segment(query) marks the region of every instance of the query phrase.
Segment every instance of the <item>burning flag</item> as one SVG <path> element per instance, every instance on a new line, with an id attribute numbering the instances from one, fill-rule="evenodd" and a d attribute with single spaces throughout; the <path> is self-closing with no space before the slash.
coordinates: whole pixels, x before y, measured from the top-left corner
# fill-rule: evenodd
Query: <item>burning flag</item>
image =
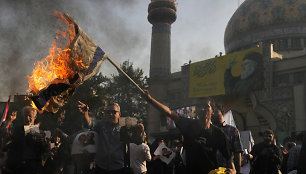
<path id="1" fill-rule="evenodd" d="M 52 45 L 49 51 L 49 55 L 41 61 L 36 63 L 32 75 L 27 77 L 29 84 L 29 90 L 33 95 L 29 97 L 33 100 L 32 106 L 36 107 L 41 112 L 45 111 L 55 113 L 64 105 L 68 102 L 69 97 L 72 96 L 77 86 L 83 83 L 83 82 L 97 73 L 103 61 L 108 57 L 102 49 L 94 43 L 80 27 L 76 23 L 71 17 L 66 14 L 56 13 L 66 24 L 66 31 L 62 29 L 63 30 L 57 32 L 57 36 Z M 59 43 L 58 38 L 64 38 L 65 43 Z"/>

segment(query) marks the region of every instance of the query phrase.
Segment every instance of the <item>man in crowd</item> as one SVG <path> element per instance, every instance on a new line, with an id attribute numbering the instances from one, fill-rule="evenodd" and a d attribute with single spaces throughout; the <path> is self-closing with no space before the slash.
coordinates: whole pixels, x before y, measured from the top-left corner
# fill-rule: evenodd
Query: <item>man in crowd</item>
<path id="1" fill-rule="evenodd" d="M 220 151 L 227 161 L 228 173 L 236 173 L 232 158 L 229 151 L 228 142 L 224 133 L 218 128 L 210 123 L 213 111 L 210 100 L 205 100 L 200 102 L 201 104 L 196 107 L 196 112 L 199 119 L 190 119 L 182 117 L 173 112 L 166 106 L 160 103 L 151 96 L 148 91 L 145 90 L 143 94 L 146 100 L 163 113 L 164 115 L 169 116 L 173 119 L 176 125 L 183 135 L 184 137 L 184 147 L 186 151 L 186 166 L 188 173 L 197 174 L 201 174 L 208 173 L 212 170 L 218 168 L 216 156 L 217 149 Z"/>
<path id="2" fill-rule="evenodd" d="M 296 137 L 296 146 L 292 147 L 290 150 L 288 154 L 287 167 L 287 172 L 289 172 L 293 170 L 297 170 L 298 162 L 300 155 L 301 150 L 303 141 L 303 132 L 299 133 Z"/>
<path id="3" fill-rule="evenodd" d="M 233 126 L 226 124 L 224 117 L 225 111 L 223 106 L 218 104 L 219 105 L 216 105 L 212 119 L 212 123 L 218 127 L 222 129 L 229 141 L 230 149 L 231 154 L 234 156 L 234 162 L 237 173 L 241 172 L 240 171 L 241 165 L 241 153 L 243 152 L 242 145 L 240 138 L 240 134 L 237 128 Z M 219 153 L 218 154 L 218 160 L 220 165 L 221 163 L 221 166 L 225 166 L 226 165 L 226 161 L 223 156 Z"/>
<path id="4" fill-rule="evenodd" d="M 130 164 L 132 171 L 133 169 L 133 174 L 146 174 L 147 172 L 146 161 L 150 161 L 151 159 L 150 149 L 148 145 L 144 143 L 145 134 L 144 127 L 141 123 L 139 124 L 138 124 L 132 128 L 132 133 L 133 137 L 132 138 L 132 142 L 129 144 L 130 148 Z"/>
<path id="5" fill-rule="evenodd" d="M 25 106 L 23 109 L 24 121 L 24 125 L 17 125 L 11 126 L 13 122 L 17 116 L 17 112 L 13 112 L 9 119 L 3 124 L 1 128 L 1 132 L 10 139 L 11 143 L 8 146 L 8 157 L 6 162 L 6 166 L 4 168 L 4 173 L 11 173 L 34 174 L 39 173 L 41 169 L 42 165 L 42 154 L 48 150 L 48 145 L 46 141 L 43 133 L 39 129 L 39 123 L 36 122 L 37 114 L 36 110 L 30 106 Z"/>
<path id="6" fill-rule="evenodd" d="M 250 154 L 246 154 L 246 157 L 251 160 L 252 163 L 251 174 L 278 174 L 281 167 L 282 160 L 283 158 L 282 153 L 280 148 L 274 144 L 274 134 L 272 130 L 268 129 L 266 130 L 265 130 L 263 134 L 264 136 L 264 141 L 260 143 L 254 145 Z"/>
<path id="7" fill-rule="evenodd" d="M 306 136 L 306 131 L 303 131 L 303 138 L 302 145 L 300 153 L 299 160 L 297 168 L 297 174 L 302 174 L 306 173 L 306 167 L 305 163 L 306 159 L 306 138 L 305 134 Z"/>
<path id="8" fill-rule="evenodd" d="M 88 114 L 89 107 L 85 104 L 79 101 L 79 108 L 80 112 L 84 114 L 86 120 L 90 127 L 98 133 L 98 139 L 97 150 L 95 158 L 95 174 L 124 174 L 124 145 L 120 138 L 119 120 L 121 113 L 119 104 L 115 103 L 112 103 L 107 106 L 105 112 L 106 116 L 105 119 L 99 120 L 91 120 Z"/>

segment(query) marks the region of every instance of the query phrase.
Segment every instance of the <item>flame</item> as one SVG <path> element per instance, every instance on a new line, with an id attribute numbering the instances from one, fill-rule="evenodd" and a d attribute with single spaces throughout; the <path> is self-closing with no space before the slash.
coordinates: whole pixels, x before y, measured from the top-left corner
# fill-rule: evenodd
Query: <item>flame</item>
<path id="1" fill-rule="evenodd" d="M 38 109 L 33 101 L 31 101 L 30 106 L 34 108 L 39 114 L 44 114 L 42 113 L 45 111 L 41 110 Z"/>
<path id="2" fill-rule="evenodd" d="M 66 26 L 61 26 L 58 20 L 59 27 L 60 25 L 60 30 L 56 32 L 57 35 L 53 41 L 52 46 L 49 50 L 49 55 L 40 61 L 38 61 L 34 64 L 34 68 L 31 76 L 27 76 L 29 87 L 28 91 L 36 93 L 48 86 L 53 80 L 58 79 L 67 79 L 71 78 L 75 75 L 77 70 L 87 68 L 89 68 L 82 63 L 82 58 L 78 58 L 74 60 L 70 57 L 71 53 L 69 47 L 72 41 L 76 35 L 74 25 L 69 23 L 65 17 L 60 13 L 56 12 L 56 15 L 66 23 Z M 63 48 L 59 45 L 64 45 Z M 33 108 L 35 105 L 33 102 Z M 64 42 L 64 44 L 61 43 Z"/>
<path id="3" fill-rule="evenodd" d="M 36 106 L 33 101 L 31 101 L 30 106 L 32 106 L 35 110 L 39 111 L 39 110 Z"/>
<path id="4" fill-rule="evenodd" d="M 38 109 L 33 101 L 33 99 L 30 103 L 30 106 L 34 108 L 36 110 L 40 112 L 40 110 Z M 26 95 L 24 100 L 29 100 L 31 99 L 27 96 Z"/>
<path id="5" fill-rule="evenodd" d="M 29 100 L 31 99 L 27 96 L 25 96 L 24 100 L 27 101 L 25 100 Z"/>

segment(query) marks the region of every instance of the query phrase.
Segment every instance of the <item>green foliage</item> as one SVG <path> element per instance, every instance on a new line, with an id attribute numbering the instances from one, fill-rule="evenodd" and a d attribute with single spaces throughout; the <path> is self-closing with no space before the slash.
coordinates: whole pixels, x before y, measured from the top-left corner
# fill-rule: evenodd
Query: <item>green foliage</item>
<path id="1" fill-rule="evenodd" d="M 109 82 L 106 86 L 107 92 L 108 97 L 110 102 L 117 102 L 121 107 L 122 116 L 124 117 L 128 116 L 144 119 L 148 116 L 147 115 L 146 101 L 142 98 L 140 93 L 136 86 L 121 73 L 117 75 L 113 75 Z M 147 82 L 147 78 L 143 74 L 143 70 L 139 68 L 134 68 L 132 63 L 130 61 L 126 61 L 119 67 L 127 74 L 143 89 L 147 89 L 148 85 Z"/>
<path id="2" fill-rule="evenodd" d="M 90 108 L 91 112 L 98 113 L 102 111 L 104 109 L 105 103 L 107 100 L 106 95 L 107 97 L 107 92 L 104 86 L 108 83 L 109 79 L 105 76 L 102 75 L 102 73 L 98 73 L 98 74 L 87 80 L 83 84 L 78 87 L 72 99 L 76 101 L 77 102 L 78 100 L 90 106 Z"/>
<path id="3" fill-rule="evenodd" d="M 81 129 L 86 125 L 85 123 L 84 116 L 79 112 L 78 107 L 78 100 L 86 104 L 90 107 L 90 111 L 92 115 L 98 116 L 100 120 L 104 109 L 107 102 L 116 102 L 121 106 L 122 117 L 130 116 L 132 117 L 136 117 L 139 119 L 146 119 L 147 115 L 147 105 L 145 100 L 143 100 L 138 90 L 122 73 L 118 73 L 118 75 L 113 75 L 109 77 L 104 76 L 100 73 L 87 80 L 81 85 L 77 88 L 74 94 L 70 99 L 68 103 L 63 107 L 54 115 L 52 115 L 55 121 L 45 118 L 45 120 L 48 120 L 48 123 L 43 125 L 45 128 L 50 129 L 49 127 L 54 125 L 54 122 L 63 130 L 69 134 L 71 134 Z M 147 78 L 143 76 L 143 71 L 139 68 L 134 68 L 132 62 L 126 61 L 120 66 L 142 89 L 147 89 Z"/>

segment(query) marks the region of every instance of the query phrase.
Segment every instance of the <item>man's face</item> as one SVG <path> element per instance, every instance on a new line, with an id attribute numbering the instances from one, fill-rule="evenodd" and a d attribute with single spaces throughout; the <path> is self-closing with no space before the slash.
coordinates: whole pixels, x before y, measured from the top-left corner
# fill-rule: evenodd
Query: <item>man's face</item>
<path id="1" fill-rule="evenodd" d="M 241 79 L 245 79 L 254 73 L 255 73 L 255 69 L 257 65 L 258 64 L 254 61 L 249 59 L 245 59 L 242 64 L 242 66 Z"/>
<path id="2" fill-rule="evenodd" d="M 218 125 L 222 124 L 223 120 L 223 115 L 221 110 L 219 109 L 215 109 L 213 113 L 212 122 L 214 125 Z"/>
<path id="3" fill-rule="evenodd" d="M 87 134 L 86 137 L 87 142 L 88 141 L 92 141 L 94 138 L 94 134 L 91 132 Z"/>
<path id="4" fill-rule="evenodd" d="M 111 105 L 110 107 L 109 105 L 105 111 L 107 119 L 111 122 L 115 124 L 118 124 L 120 116 L 120 114 L 121 114 L 119 109 L 117 105 Z"/>
<path id="5" fill-rule="evenodd" d="M 30 110 L 28 115 L 26 116 L 25 117 L 26 121 L 29 123 L 31 123 L 35 121 L 36 117 L 36 112 L 34 110 Z"/>
<path id="6" fill-rule="evenodd" d="M 213 111 L 211 105 L 210 101 L 204 101 L 202 105 L 196 106 L 196 108 L 197 116 L 198 116 L 200 120 L 204 120 L 209 119 L 209 120 L 211 119 L 212 111 Z"/>
<path id="7" fill-rule="evenodd" d="M 264 142 L 266 142 L 268 144 L 274 143 L 273 142 L 274 135 L 271 133 L 264 133 Z"/>

